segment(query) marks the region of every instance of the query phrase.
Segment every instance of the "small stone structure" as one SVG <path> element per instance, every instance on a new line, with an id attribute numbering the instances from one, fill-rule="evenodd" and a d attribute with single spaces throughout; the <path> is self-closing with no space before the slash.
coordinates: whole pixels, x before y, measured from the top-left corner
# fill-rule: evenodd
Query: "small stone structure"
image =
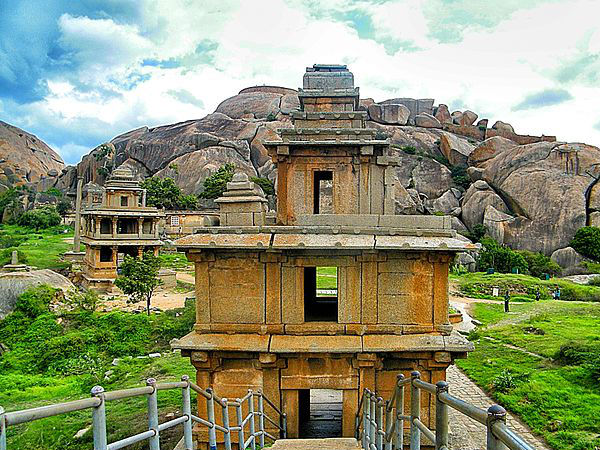
<path id="1" fill-rule="evenodd" d="M 83 284 L 87 287 L 103 290 L 110 289 L 117 275 L 118 266 L 124 255 L 139 256 L 145 251 L 153 251 L 156 255 L 162 243 L 159 238 L 158 221 L 161 215 L 157 208 L 146 206 L 145 191 L 134 178 L 130 168 L 117 168 L 106 183 L 102 196 L 87 197 L 91 200 L 82 212 L 82 232 L 81 241 L 87 246 L 83 265 Z"/>
<path id="2" fill-rule="evenodd" d="M 11 263 L 3 266 L 2 269 L 4 271 L 10 272 L 25 271 L 30 270 L 28 266 L 24 264 L 20 264 L 18 260 L 18 252 L 17 250 L 13 250 L 11 254 Z"/>
<path id="3" fill-rule="evenodd" d="M 301 422 L 310 408 L 310 390 L 333 389 L 342 391 L 342 436 L 353 437 L 360 392 L 366 387 L 388 396 L 392 394 L 398 374 L 419 370 L 426 381 L 434 383 L 445 378 L 445 371 L 455 358 L 464 357 L 473 347 L 463 336 L 453 334 L 448 315 L 448 268 L 455 254 L 475 247 L 456 238 L 449 216 L 394 216 L 393 173 L 398 162 L 388 154 L 389 141 L 376 139 L 376 130 L 365 128 L 366 112 L 357 110 L 359 93 L 346 66 L 318 65 L 308 68 L 299 94 L 301 110 L 292 113 L 295 128 L 280 130 L 282 140 L 264 143 L 278 167 L 277 225 L 263 225 L 264 197 L 244 178 L 238 174 L 218 202 L 221 209 L 221 226 L 206 227 L 175 242 L 195 264 L 196 296 L 196 323 L 193 331 L 172 344 L 195 365 L 198 385 L 209 386 L 228 398 L 244 397 L 248 388 L 261 391 L 288 415 L 288 437 L 301 437 Z M 429 428 L 435 428 L 435 401 L 423 395 L 421 419 Z M 326 276 L 335 277 L 335 290 L 318 288 L 318 280 Z M 197 448 L 207 448 L 206 428 L 196 428 Z M 199 416 L 205 416 L 206 403 L 199 399 Z M 267 405 L 267 414 L 276 417 Z"/>

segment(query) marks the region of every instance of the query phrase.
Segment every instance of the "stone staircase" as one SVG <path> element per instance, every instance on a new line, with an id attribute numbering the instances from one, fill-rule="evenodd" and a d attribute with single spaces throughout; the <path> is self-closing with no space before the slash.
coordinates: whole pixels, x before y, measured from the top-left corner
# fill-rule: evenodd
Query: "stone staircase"
<path id="1" fill-rule="evenodd" d="M 271 448 L 273 450 L 360 450 L 361 447 L 355 438 L 322 438 L 320 439 L 280 439 L 275 442 Z"/>

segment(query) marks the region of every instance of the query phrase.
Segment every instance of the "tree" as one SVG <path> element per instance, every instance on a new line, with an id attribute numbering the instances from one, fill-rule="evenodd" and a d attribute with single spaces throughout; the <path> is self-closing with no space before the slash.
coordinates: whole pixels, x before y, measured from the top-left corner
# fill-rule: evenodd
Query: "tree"
<path id="1" fill-rule="evenodd" d="M 493 239 L 489 238 L 483 238 L 481 242 L 482 244 L 482 249 L 479 256 L 479 266 L 485 270 L 485 269 L 493 267 L 499 272 L 504 273 L 510 273 L 513 268 L 517 268 L 522 273 L 527 273 L 528 269 L 528 263 L 522 255 L 506 246 L 500 244 Z"/>
<path id="2" fill-rule="evenodd" d="M 161 264 L 161 260 L 151 252 L 145 252 L 141 258 L 132 257 L 128 255 L 125 255 L 124 261 L 120 267 L 120 274 L 115 281 L 115 285 L 122 290 L 125 294 L 130 296 L 129 302 L 134 303 L 146 300 L 147 314 L 150 315 L 150 309 L 151 299 L 155 289 L 163 282 L 158 278 L 158 274 Z"/>
<path id="3" fill-rule="evenodd" d="M 44 207 L 27 211 L 17 218 L 18 225 L 34 228 L 36 231 L 58 225 L 61 223 L 61 218 L 54 207 Z"/>
<path id="4" fill-rule="evenodd" d="M 59 215 L 64 218 L 69 211 L 71 210 L 71 203 L 69 200 L 62 198 L 56 205 L 56 210 Z"/>
<path id="5" fill-rule="evenodd" d="M 222 196 L 226 189 L 227 182 L 231 182 L 236 167 L 231 163 L 227 163 L 219 168 L 217 171 L 205 179 L 203 185 L 204 189 L 199 196 L 206 199 L 215 199 Z"/>
<path id="6" fill-rule="evenodd" d="M 250 180 L 255 183 L 262 188 L 263 191 L 265 195 L 274 195 L 275 192 L 273 183 L 267 178 L 261 177 L 250 177 Z"/>
<path id="7" fill-rule="evenodd" d="M 600 261 L 600 228 L 591 226 L 587 226 L 578 229 L 570 244 L 576 251 L 589 258 Z"/>
<path id="8" fill-rule="evenodd" d="M 194 195 L 184 195 L 173 179 L 168 177 L 162 178 L 153 176 L 146 179 L 141 183 L 141 187 L 146 189 L 146 202 L 148 206 L 154 206 L 158 208 L 164 208 L 168 210 L 181 210 L 179 209 L 190 210 L 197 209 L 198 205 L 198 198 Z"/>

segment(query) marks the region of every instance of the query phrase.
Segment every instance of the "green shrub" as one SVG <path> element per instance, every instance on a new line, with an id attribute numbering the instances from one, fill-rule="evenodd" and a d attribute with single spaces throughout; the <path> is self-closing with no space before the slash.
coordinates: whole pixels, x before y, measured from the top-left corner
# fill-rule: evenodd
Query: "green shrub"
<path id="1" fill-rule="evenodd" d="M 451 167 L 451 175 L 453 180 L 455 184 L 465 189 L 468 189 L 472 182 L 471 177 L 467 174 L 466 167 L 461 165 Z"/>
<path id="2" fill-rule="evenodd" d="M 58 189 L 54 187 L 52 187 L 43 192 L 43 194 L 44 194 L 56 197 L 57 198 L 61 198 L 63 195 L 63 193 Z"/>
<path id="3" fill-rule="evenodd" d="M 37 231 L 61 224 L 61 218 L 54 207 L 45 207 L 31 210 L 25 212 L 17 219 L 17 223 L 22 226 L 30 227 Z"/>
<path id="4" fill-rule="evenodd" d="M 2 234 L 0 237 L 0 248 L 4 249 L 12 247 L 17 247 L 21 244 L 27 240 L 27 237 L 22 235 L 14 235 Z"/>
<path id="5" fill-rule="evenodd" d="M 408 154 L 413 155 L 415 155 L 417 150 L 414 146 L 405 146 L 401 147 L 401 150 Z"/>
<path id="6" fill-rule="evenodd" d="M 217 171 L 205 179 L 203 184 L 204 190 L 198 195 L 202 198 L 209 199 L 215 199 L 221 196 L 226 189 L 226 184 L 232 180 L 235 169 L 235 165 L 231 163 L 227 163 L 219 168 Z"/>
<path id="7" fill-rule="evenodd" d="M 578 229 L 570 244 L 575 250 L 583 255 L 596 261 L 600 261 L 600 228 L 589 226 Z"/>
<path id="8" fill-rule="evenodd" d="M 261 187 L 265 195 L 274 195 L 275 191 L 274 189 L 274 185 L 269 179 L 262 177 L 250 177 L 250 180 L 255 183 Z"/>
<path id="9" fill-rule="evenodd" d="M 587 284 L 593 286 L 600 286 L 600 276 L 597 276 L 590 279 Z"/>
<path id="10" fill-rule="evenodd" d="M 571 365 L 584 367 L 591 377 L 595 380 L 600 381 L 600 344 L 584 344 L 576 342 L 571 342 L 561 346 L 555 356 L 556 361 L 563 365 Z"/>
<path id="11" fill-rule="evenodd" d="M 482 250 L 479 256 L 479 266 L 485 270 L 490 267 L 495 268 L 498 272 L 505 273 L 511 273 L 513 268 L 517 268 L 520 273 L 527 273 L 528 269 L 528 266 L 526 261 L 522 255 L 506 246 L 498 244 L 493 238 L 485 238 L 481 240 L 482 246 Z"/>
<path id="12" fill-rule="evenodd" d="M 49 305 L 56 297 L 58 290 L 47 285 L 39 285 L 28 289 L 19 296 L 16 303 L 15 308 L 16 311 L 20 311 L 28 317 L 35 318 L 41 315 L 49 312 Z"/>
<path id="13" fill-rule="evenodd" d="M 545 272 L 553 276 L 559 276 L 562 271 L 561 267 L 549 257 L 541 253 L 523 250 L 519 252 L 527 262 L 529 274 L 536 277 L 541 277 Z"/>
<path id="14" fill-rule="evenodd" d="M 465 236 L 475 243 L 479 243 L 487 233 L 487 228 L 482 224 L 477 224 L 472 227 L 471 232 L 467 232 L 463 233 Z"/>
<path id="15" fill-rule="evenodd" d="M 509 369 L 503 369 L 502 372 L 492 379 L 491 384 L 494 391 L 502 393 L 506 393 L 513 389 L 513 388 L 517 386 L 517 381 Z"/>

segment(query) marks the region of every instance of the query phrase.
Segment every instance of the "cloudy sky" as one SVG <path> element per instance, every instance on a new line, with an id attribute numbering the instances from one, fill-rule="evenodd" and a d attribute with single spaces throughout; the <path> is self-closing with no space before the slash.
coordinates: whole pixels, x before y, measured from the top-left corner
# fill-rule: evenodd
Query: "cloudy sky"
<path id="1" fill-rule="evenodd" d="M 362 96 L 379 101 L 394 97 L 430 98 L 449 105 L 451 110 L 468 108 L 493 121 L 502 120 L 512 123 L 518 133 L 556 135 L 561 140 L 600 144 L 600 4 L 599 0 L 563 1 L 537 0 L 397 0 L 49 0 L 0 0 L 0 119 L 38 135 L 61 154 L 67 163 L 75 163 L 91 148 L 123 132 L 145 125 L 152 126 L 201 117 L 213 111 L 220 101 L 250 85 L 271 84 L 298 88 L 305 67 L 314 63 L 344 63 L 353 71 Z"/>

